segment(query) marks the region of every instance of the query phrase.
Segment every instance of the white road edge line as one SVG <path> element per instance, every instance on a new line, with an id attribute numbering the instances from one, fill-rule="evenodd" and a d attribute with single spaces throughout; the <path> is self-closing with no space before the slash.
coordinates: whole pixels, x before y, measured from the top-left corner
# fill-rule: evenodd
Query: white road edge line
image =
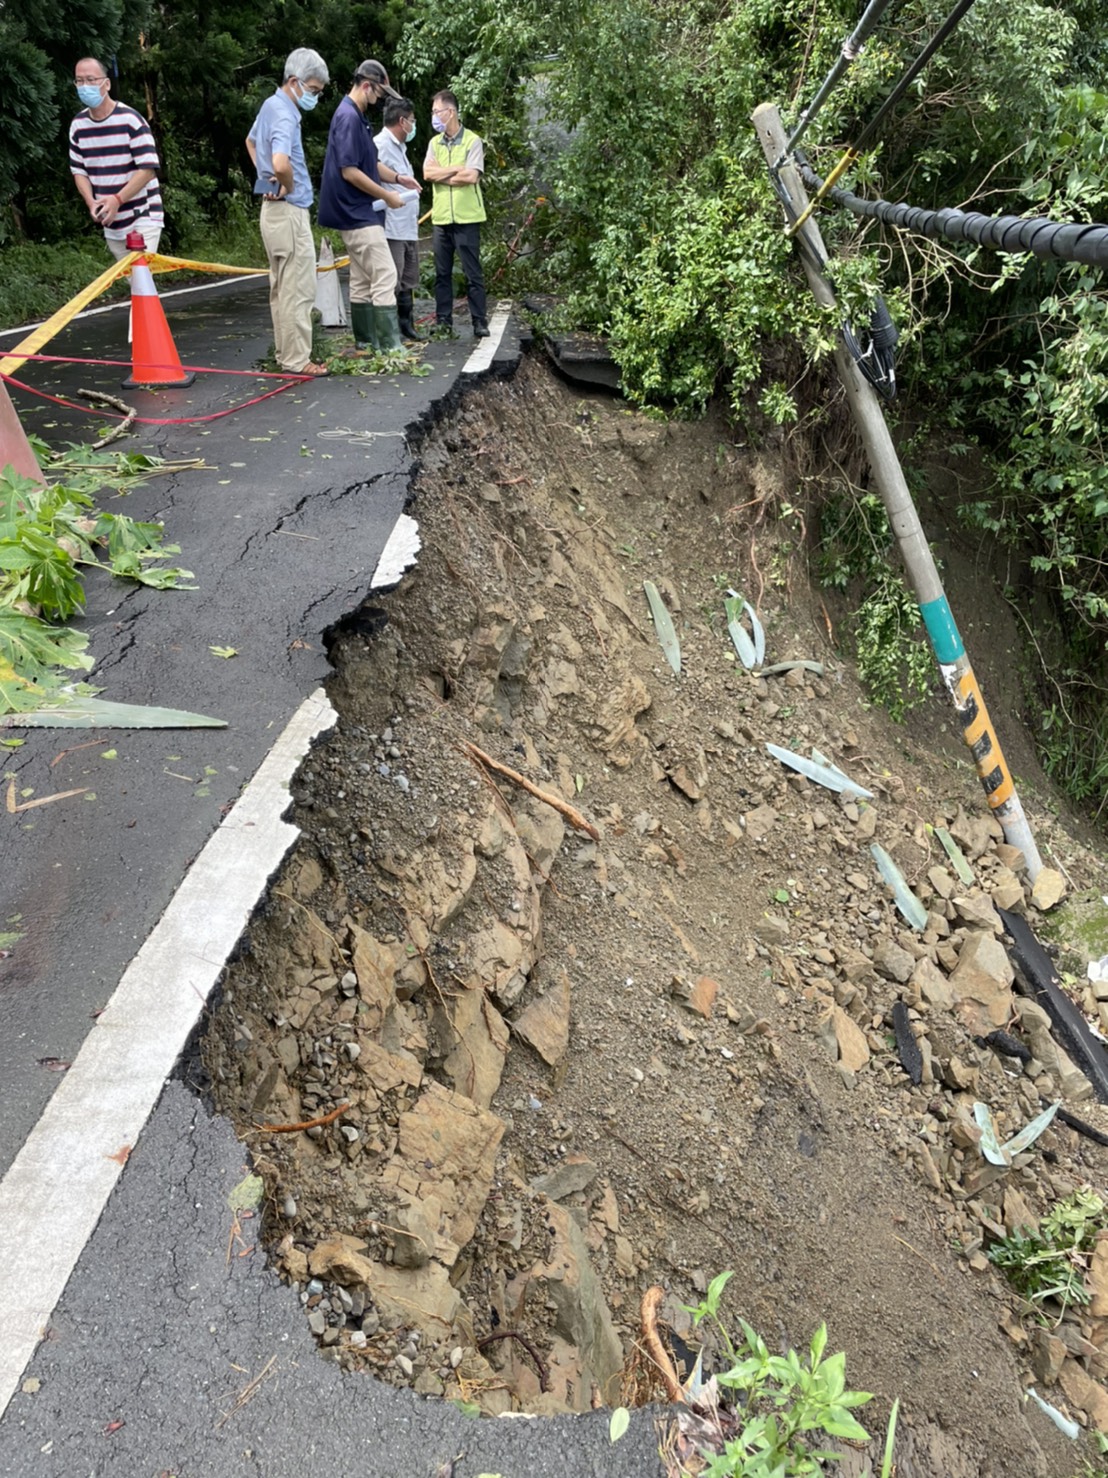
<path id="1" fill-rule="evenodd" d="M 4 1250 L 0 1263 L 0 1416 L 5 1410 L 134 1145 L 254 908 L 300 830 L 281 818 L 290 803 L 289 783 L 314 739 L 338 720 L 322 687 L 301 704 L 227 817 L 200 852 L 156 927 L 128 967 L 106 1007 L 0 1185 L 0 1213 Z"/>
<path id="2" fill-rule="evenodd" d="M 497 305 L 489 322 L 490 336 L 480 342 L 470 355 L 462 369 L 461 374 L 473 374 L 483 372 L 489 368 L 499 347 L 512 310 L 512 303 L 508 300 L 502 300 Z"/>
<path id="3" fill-rule="evenodd" d="M 268 285 L 268 278 L 264 276 L 223 279 L 213 283 L 195 285 L 163 292 L 159 290 L 158 296 L 162 300 L 182 295 L 205 292 L 220 288 L 225 288 L 234 283 L 242 284 L 248 282 Z M 130 297 L 95 308 L 86 309 L 75 315 L 70 322 L 78 322 L 83 319 L 130 308 Z M 17 335 L 25 336 L 41 326 L 47 321 L 43 320 L 9 329 L 0 329 L 0 339 Z"/>

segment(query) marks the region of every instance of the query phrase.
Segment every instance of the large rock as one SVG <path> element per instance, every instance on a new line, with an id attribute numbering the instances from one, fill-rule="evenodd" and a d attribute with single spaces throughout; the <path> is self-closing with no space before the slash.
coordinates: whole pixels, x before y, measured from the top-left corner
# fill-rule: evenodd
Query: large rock
<path id="1" fill-rule="evenodd" d="M 1060 1384 L 1068 1402 L 1087 1413 L 1091 1425 L 1101 1432 L 1108 1432 L 1108 1392 L 1072 1360 L 1067 1360 L 1061 1368 Z"/>
<path id="2" fill-rule="evenodd" d="M 950 978 L 950 982 L 958 1015 L 972 1033 L 982 1035 L 1005 1025 L 1011 1014 L 1013 1004 L 1011 987 L 1014 979 L 1014 971 L 1003 945 L 989 931 L 977 930 L 968 934 Z"/>
<path id="3" fill-rule="evenodd" d="M 947 976 L 926 957 L 917 962 L 911 978 L 911 987 L 918 999 L 941 1011 L 951 1011 L 954 1005 L 954 994 Z"/>
<path id="4" fill-rule="evenodd" d="M 1051 1033 L 1052 1026 L 1051 1019 L 1046 1010 L 1035 1002 L 1021 998 L 1019 1005 L 1019 1013 L 1022 1026 L 1029 1040 L 1033 1055 L 1058 1084 L 1064 1098 L 1077 1102 L 1091 1097 L 1093 1093 L 1092 1085 L 1066 1052 L 1056 1043 Z"/>
<path id="5" fill-rule="evenodd" d="M 1043 868 L 1035 879 L 1031 895 L 1031 902 L 1034 907 L 1044 912 L 1056 906 L 1065 896 L 1065 882 L 1060 873 L 1053 869 Z"/>
<path id="6" fill-rule="evenodd" d="M 409 1326 L 416 1322 L 424 1326 L 435 1325 L 438 1329 L 430 1329 L 429 1334 L 450 1334 L 461 1307 L 461 1296 L 450 1283 L 448 1269 L 439 1262 L 432 1261 L 417 1269 L 404 1268 L 373 1262 L 368 1263 L 369 1270 L 365 1285 L 371 1295 L 382 1320 L 388 1327 Z"/>
<path id="7" fill-rule="evenodd" d="M 394 952 L 356 924 L 350 923 L 350 935 L 353 946 L 353 968 L 357 978 L 359 994 L 367 1009 L 361 1024 L 372 1034 L 379 1033 L 396 999 L 395 984 L 397 958 Z"/>
<path id="8" fill-rule="evenodd" d="M 509 1046 L 509 1028 L 484 991 L 480 988 L 461 990 L 452 999 L 449 1027 L 456 1039 L 455 1045 L 444 1063 L 444 1070 L 456 1089 L 483 1108 L 489 1107 L 501 1081 Z M 440 1006 L 435 1018 L 443 1013 Z"/>
<path id="9" fill-rule="evenodd" d="M 873 966 L 878 974 L 895 983 L 906 984 L 912 977 L 916 962 L 913 956 L 890 939 L 882 937 L 874 947 Z"/>
<path id="10" fill-rule="evenodd" d="M 571 990 L 568 974 L 563 970 L 549 988 L 529 1004 L 512 1025 L 514 1032 L 537 1052 L 550 1066 L 556 1066 L 564 1057 L 569 1045 Z"/>
<path id="11" fill-rule="evenodd" d="M 1096 1244 L 1090 1266 L 1085 1279 L 1087 1287 L 1092 1295 L 1092 1299 L 1089 1312 L 1093 1317 L 1100 1318 L 1108 1317 L 1108 1240 L 1102 1239 Z"/>
<path id="12" fill-rule="evenodd" d="M 548 1202 L 543 1211 L 552 1238 L 548 1260 L 532 1268 L 531 1279 L 554 1312 L 554 1332 L 579 1352 L 582 1368 L 577 1409 L 588 1409 L 590 1385 L 596 1384 L 603 1402 L 610 1405 L 616 1401 L 624 1354 L 596 1275 L 591 1266 L 583 1234 L 572 1216 L 563 1207 Z"/>
<path id="13" fill-rule="evenodd" d="M 863 1032 L 842 1007 L 832 1004 L 821 1022 L 821 1036 L 832 1055 L 847 1072 L 855 1073 L 867 1064 L 870 1058 L 870 1051 Z"/>
<path id="14" fill-rule="evenodd" d="M 308 1255 L 308 1269 L 313 1276 L 328 1279 L 345 1286 L 367 1284 L 373 1272 L 374 1266 L 372 1260 L 363 1256 L 359 1250 L 367 1245 L 364 1241 L 340 1235 L 317 1244 Z"/>
<path id="15" fill-rule="evenodd" d="M 431 1083 L 409 1112 L 400 1115 L 398 1127 L 398 1153 L 382 1173 L 382 1179 L 395 1184 L 412 1195 L 437 1197 L 442 1207 L 444 1235 L 460 1249 L 471 1239 L 494 1178 L 497 1151 L 506 1126 L 498 1117 L 464 1097 Z"/>

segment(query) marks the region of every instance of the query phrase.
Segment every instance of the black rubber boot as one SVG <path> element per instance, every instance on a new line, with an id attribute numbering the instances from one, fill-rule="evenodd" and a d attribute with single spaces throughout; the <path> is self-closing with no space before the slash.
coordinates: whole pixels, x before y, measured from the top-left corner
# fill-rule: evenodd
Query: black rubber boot
<path id="1" fill-rule="evenodd" d="M 375 305 L 372 309 L 377 346 L 381 352 L 396 353 L 407 353 L 401 336 L 396 305 L 384 306 Z"/>
<path id="2" fill-rule="evenodd" d="M 412 291 L 397 292 L 397 305 L 399 326 L 402 337 L 408 340 L 416 342 L 424 342 L 424 335 L 419 332 L 414 322 L 414 308 Z"/>
<path id="3" fill-rule="evenodd" d="M 351 325 L 357 350 L 362 351 L 379 349 L 372 305 L 366 302 L 355 302 L 350 304 L 351 314 Z"/>
<path id="4" fill-rule="evenodd" d="M 474 317 L 472 320 L 473 334 L 474 338 L 484 338 L 490 336 L 490 330 L 487 321 L 480 318 Z"/>

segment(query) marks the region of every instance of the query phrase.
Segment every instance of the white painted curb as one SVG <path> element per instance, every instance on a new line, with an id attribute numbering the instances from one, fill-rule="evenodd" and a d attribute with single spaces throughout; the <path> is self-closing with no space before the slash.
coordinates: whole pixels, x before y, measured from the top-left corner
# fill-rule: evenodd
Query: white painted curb
<path id="1" fill-rule="evenodd" d="M 501 342 L 512 311 L 512 302 L 506 300 L 498 303 L 491 317 L 489 325 L 490 333 L 489 337 L 480 341 L 463 366 L 461 373 L 466 374 L 482 373 L 490 367 Z"/>

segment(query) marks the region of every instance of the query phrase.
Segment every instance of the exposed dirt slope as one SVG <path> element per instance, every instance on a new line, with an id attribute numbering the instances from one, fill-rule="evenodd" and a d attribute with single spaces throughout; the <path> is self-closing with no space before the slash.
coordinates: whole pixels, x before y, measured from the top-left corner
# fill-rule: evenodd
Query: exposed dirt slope
<path id="1" fill-rule="evenodd" d="M 875 1432 L 898 1394 L 907 1408 L 898 1471 L 906 1478 L 1072 1478 L 1076 1449 L 1021 1398 L 1032 1350 L 982 1244 L 1087 1179 L 1103 1184 L 1107 1151 L 1054 1127 L 1006 1174 L 984 1165 L 968 1111 L 981 1098 L 1011 1133 L 1052 1093 L 1083 1089 L 1040 1033 L 1025 1072 L 972 1038 L 1015 1017 L 991 896 L 1022 909 L 1025 895 L 968 764 L 951 745 L 931 754 L 866 706 L 795 557 L 794 532 L 764 517 L 785 486 L 778 461 L 736 446 L 717 425 L 668 426 L 574 393 L 531 362 L 512 381 L 488 386 L 427 444 L 416 504 L 425 550 L 373 635 L 346 635 L 335 648 L 338 731 L 307 762 L 295 788 L 295 816 L 305 833 L 231 977 L 206 1050 L 218 1100 L 240 1123 L 267 1181 L 268 1232 L 329 1356 L 428 1393 L 541 1412 L 659 1394 L 635 1348 L 641 1293 L 662 1284 L 669 1323 L 688 1334 L 681 1308 L 721 1269 L 735 1269 L 727 1305 L 780 1345 L 802 1343 L 823 1319 L 855 1385 L 876 1392 Z M 760 584 L 769 660 L 820 659 L 826 670 L 755 678 L 736 662 L 722 616 L 723 586 Z M 1069 1348 L 1055 1404 L 1096 1417 L 1108 1321 L 1066 1325 Z M 872 804 L 842 799 L 785 771 L 765 743 L 822 752 L 874 793 Z M 922 935 L 902 922 L 869 857 L 875 839 L 896 858 L 931 914 Z M 1043 841 L 1081 884 L 1099 885 L 1100 866 L 1025 796 Z M 668 668 L 649 622 L 644 577 L 667 596 L 683 646 L 680 678 Z M 898 1062 L 889 1013 L 904 999 L 924 1056 L 923 1082 L 914 1088 Z M 467 741 L 581 813 L 599 840 L 465 751 Z M 972 887 L 957 883 L 929 826 L 949 823 L 976 871 Z M 307 1132 L 268 1135 L 253 1126 L 330 1118 Z"/>

